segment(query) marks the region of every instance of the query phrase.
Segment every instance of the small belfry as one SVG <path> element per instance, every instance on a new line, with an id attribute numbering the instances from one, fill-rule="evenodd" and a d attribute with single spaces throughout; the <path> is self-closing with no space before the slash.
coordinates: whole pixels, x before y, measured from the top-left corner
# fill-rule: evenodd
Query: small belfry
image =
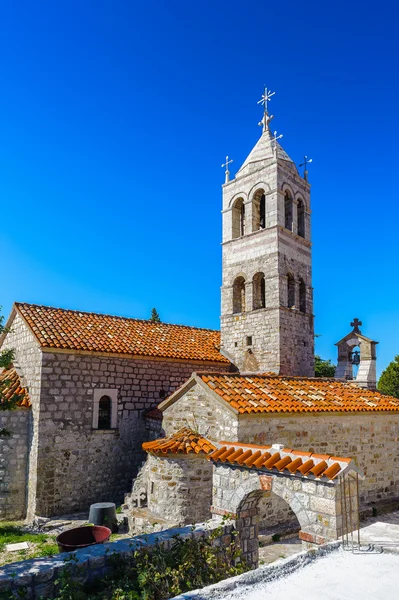
<path id="1" fill-rule="evenodd" d="M 363 335 L 360 329 L 363 323 L 356 318 L 351 323 L 352 331 L 339 341 L 336 345 L 338 349 L 338 362 L 335 374 L 335 378 L 353 381 L 361 387 L 372 389 L 376 389 L 377 382 L 376 369 L 376 348 L 377 342 Z"/>
<path id="2" fill-rule="evenodd" d="M 232 180 L 227 179 L 223 187 L 223 213 L 221 333 L 221 350 L 241 372 L 270 372 L 295 376 L 314 376 L 313 295 L 311 273 L 310 210 L 310 186 L 306 178 L 301 177 L 295 165 L 279 143 L 282 136 L 270 130 L 270 123 L 273 117 L 268 110 L 269 102 L 275 94 L 266 88 L 259 103 L 263 105 L 262 135 Z"/>

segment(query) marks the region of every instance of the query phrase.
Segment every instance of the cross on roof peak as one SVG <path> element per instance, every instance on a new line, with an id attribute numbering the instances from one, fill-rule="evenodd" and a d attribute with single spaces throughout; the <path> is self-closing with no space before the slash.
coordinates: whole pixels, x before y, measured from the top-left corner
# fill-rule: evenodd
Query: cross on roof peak
<path id="1" fill-rule="evenodd" d="M 350 326 L 353 327 L 353 331 L 356 333 L 361 333 L 359 327 L 362 326 L 362 322 L 359 319 L 355 318 L 354 318 L 353 322 L 350 323 Z"/>

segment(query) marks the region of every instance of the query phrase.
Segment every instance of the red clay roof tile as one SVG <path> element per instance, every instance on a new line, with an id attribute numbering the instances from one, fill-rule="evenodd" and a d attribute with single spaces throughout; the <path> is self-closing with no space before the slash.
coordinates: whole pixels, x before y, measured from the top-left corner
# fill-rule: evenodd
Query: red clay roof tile
<path id="1" fill-rule="evenodd" d="M 219 353 L 220 337 L 219 331 L 162 323 L 155 323 L 151 321 L 48 307 L 16 302 L 15 306 L 31 329 L 42 348 L 100 352 L 123 355 L 169 358 L 230 364 L 228 360 Z"/>
<path id="2" fill-rule="evenodd" d="M 197 373 L 198 377 L 226 402 L 241 414 L 266 413 L 349 412 L 360 412 L 399 411 L 399 399 L 381 393 L 375 390 L 363 389 L 353 383 L 346 383 L 335 379 L 288 377 L 268 374 L 256 375 L 244 375 L 229 373 Z"/>
<path id="3" fill-rule="evenodd" d="M 209 454 L 216 451 L 218 449 L 211 442 L 189 428 L 185 427 L 168 437 L 162 438 L 152 441 L 143 443 L 142 446 L 144 450 L 152 454 L 160 455 L 165 454 L 188 454 L 192 453 L 199 454 Z"/>
<path id="4" fill-rule="evenodd" d="M 256 470 L 274 472 L 278 471 L 302 477 L 333 480 L 347 469 L 352 461 L 350 458 L 339 457 L 306 453 L 289 449 L 283 449 L 273 452 L 276 447 L 272 447 L 272 455 L 269 451 L 271 446 L 257 446 L 235 442 L 218 442 L 223 445 L 209 455 L 208 459 L 216 463 L 221 462 Z M 320 460 L 319 456 L 325 456 L 324 460 Z"/>
<path id="5" fill-rule="evenodd" d="M 15 368 L 11 366 L 11 368 L 4 370 L 0 373 L 0 383 L 5 384 L 5 388 L 1 390 L 5 400 L 11 400 L 15 396 L 21 397 L 17 403 L 17 406 L 26 407 L 30 407 L 31 403 L 28 392 L 22 385 L 18 374 Z"/>

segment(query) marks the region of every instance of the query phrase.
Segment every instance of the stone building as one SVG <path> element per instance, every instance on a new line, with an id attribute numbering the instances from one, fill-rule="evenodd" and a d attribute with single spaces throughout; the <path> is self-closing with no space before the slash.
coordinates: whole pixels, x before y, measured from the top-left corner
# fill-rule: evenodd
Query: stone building
<path id="1" fill-rule="evenodd" d="M 227 181 L 223 187 L 223 214 L 221 333 L 221 350 L 242 372 L 274 372 L 287 375 L 314 376 L 313 293 L 311 271 L 310 186 L 298 173 L 296 166 L 273 136 L 269 128 L 270 116 L 265 111 L 263 123 L 263 133 L 232 181 Z"/>
<path id="2" fill-rule="evenodd" d="M 163 435 L 178 435 L 180 447 L 188 448 L 187 437 L 198 446 L 201 440 L 252 443 L 264 445 L 281 444 L 296 451 L 353 457 L 365 474 L 360 496 L 363 503 L 399 496 L 399 479 L 396 463 L 399 410 L 399 400 L 348 383 L 314 378 L 314 347 L 310 204 L 310 185 L 278 142 L 279 137 L 271 132 L 265 91 L 262 135 L 232 181 L 227 170 L 223 193 L 223 215 L 221 332 L 26 304 L 15 304 L 7 325 L 11 331 L 0 339 L 0 348 L 16 349 L 15 374 L 31 405 L 1 417 L 6 421 L 14 419 L 15 435 L 11 441 L 2 441 L 1 457 L 4 473 L 0 497 L 0 516 L 10 518 L 11 493 L 18 499 L 12 516 L 52 515 L 88 509 L 90 503 L 105 500 L 119 501 L 127 491 L 143 489 L 153 512 L 163 512 L 166 519 L 195 520 L 208 513 L 211 485 L 204 453 L 170 452 L 169 439 L 146 444 Z M 356 340 L 364 350 L 364 369 L 359 369 L 358 383 L 364 376 L 369 388 L 374 376 L 375 343 L 355 331 L 339 342 L 342 377 L 348 376 L 342 361 L 347 360 Z M 262 509 L 269 522 L 279 522 L 292 516 L 271 493 Z M 150 456 L 136 479 L 144 457 L 142 443 Z"/>
<path id="3" fill-rule="evenodd" d="M 163 428 L 168 436 L 184 426 L 195 426 L 197 431 L 214 443 L 224 440 L 265 445 L 277 443 L 289 448 L 326 455 L 351 456 L 364 474 L 360 492 L 360 500 L 363 505 L 399 497 L 399 468 L 397 457 L 399 422 L 399 399 L 371 390 L 363 389 L 352 383 L 339 382 L 334 379 L 288 377 L 273 375 L 242 375 L 238 373 L 199 373 L 194 375 L 181 388 L 160 404 L 159 408 L 163 414 Z"/>
<path id="4" fill-rule="evenodd" d="M 1 458 L 8 474 L 15 469 L 12 486 L 4 476 L 0 498 L 0 516 L 10 518 L 39 515 L 47 516 L 87 509 L 92 502 L 108 500 L 121 501 L 144 458 L 142 443 L 160 434 L 160 423 L 146 418 L 146 412 L 188 379 L 195 369 L 203 368 L 219 370 L 229 369 L 231 363 L 219 353 L 220 336 L 216 331 L 24 304 L 15 304 L 7 324 L 10 331 L 0 342 L 2 348 L 15 348 L 15 368 L 30 399 L 31 408 L 0 413 L 2 422 L 9 422 L 14 434 L 10 439 L 1 440 Z M 12 451 L 16 444 L 18 452 Z"/>

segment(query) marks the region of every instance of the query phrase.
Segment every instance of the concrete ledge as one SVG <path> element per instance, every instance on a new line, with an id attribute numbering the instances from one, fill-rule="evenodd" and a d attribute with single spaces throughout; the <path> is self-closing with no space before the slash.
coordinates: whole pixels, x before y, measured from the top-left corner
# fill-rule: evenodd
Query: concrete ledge
<path id="1" fill-rule="evenodd" d="M 341 541 L 335 541 L 315 549 L 300 553 L 292 557 L 278 561 L 271 565 L 267 565 L 232 578 L 227 579 L 202 589 L 193 590 L 177 596 L 170 600 L 214 600 L 221 596 L 238 588 L 244 588 L 260 582 L 268 582 L 287 575 L 303 567 L 317 559 L 330 553 L 337 551 L 341 544 Z"/>

